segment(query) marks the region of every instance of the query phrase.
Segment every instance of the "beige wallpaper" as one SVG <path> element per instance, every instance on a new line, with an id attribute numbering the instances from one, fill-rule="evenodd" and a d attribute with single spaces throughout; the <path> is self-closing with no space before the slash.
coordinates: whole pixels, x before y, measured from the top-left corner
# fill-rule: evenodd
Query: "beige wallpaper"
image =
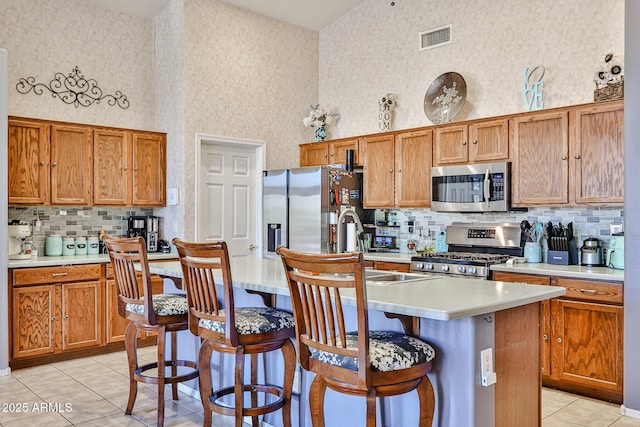
<path id="1" fill-rule="evenodd" d="M 91 3 L 80 0 L 0 0 L 0 46 L 8 50 L 8 111 L 10 115 L 15 115 L 84 123 L 91 123 L 162 131 L 163 127 L 156 127 L 153 121 L 153 80 L 152 76 L 153 44 L 151 20 L 100 9 Z M 119 90 L 127 96 L 131 106 L 127 109 L 111 106 L 104 102 L 87 107 L 77 107 L 65 104 L 47 93 L 39 96 L 32 93 L 20 94 L 15 88 L 20 77 L 34 77 L 36 82 L 49 84 L 57 71 L 67 75 L 77 66 L 86 79 L 95 79 L 105 95 Z"/>
<path id="2" fill-rule="evenodd" d="M 545 0 L 401 0 L 392 8 L 389 1 L 366 0 L 361 4 L 320 32 L 320 100 L 322 104 L 335 107 L 343 115 L 331 129 L 334 138 L 377 132 L 377 99 L 389 92 L 397 94 L 398 103 L 392 128 L 399 129 L 429 125 L 423 106 L 425 93 L 431 82 L 442 73 L 454 71 L 463 75 L 467 85 L 467 100 L 461 114 L 453 121 L 526 111 L 521 93 L 523 68 L 543 65 L 546 70 L 544 78 L 544 107 L 548 108 L 593 101 L 593 77 L 607 52 L 624 53 L 624 0 L 579 0 L 567 1 Z M 452 23 L 452 44 L 427 51 L 418 51 L 418 33 Z"/>
<path id="3" fill-rule="evenodd" d="M 184 236 L 193 237 L 195 213 L 192 208 L 195 201 L 195 137 L 196 133 L 227 137 L 266 141 L 266 167 L 272 169 L 298 166 L 298 145 L 312 137 L 312 131 L 300 123 L 310 103 L 317 102 L 318 72 L 318 33 L 247 11 L 216 0 L 184 0 L 184 78 L 185 98 L 184 161 L 185 217 Z"/>

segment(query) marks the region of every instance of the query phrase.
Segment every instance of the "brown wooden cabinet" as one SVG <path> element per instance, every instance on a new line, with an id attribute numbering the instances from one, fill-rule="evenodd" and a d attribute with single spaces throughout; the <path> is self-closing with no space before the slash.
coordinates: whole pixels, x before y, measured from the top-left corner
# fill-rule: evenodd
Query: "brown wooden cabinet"
<path id="1" fill-rule="evenodd" d="M 620 204 L 624 203 L 624 140 L 623 133 L 624 105 L 622 101 L 561 109 L 551 112 L 514 116 L 510 122 L 510 142 L 513 160 L 512 177 L 512 205 L 517 207 L 577 204 L 602 205 Z"/>
<path id="2" fill-rule="evenodd" d="M 95 195 L 93 205 L 138 206 L 164 206 L 166 202 L 166 139 L 164 134 L 135 132 L 123 130 L 101 129 L 95 129 L 93 137 L 93 143 L 95 155 L 94 178 Z"/>
<path id="3" fill-rule="evenodd" d="M 402 263 L 382 261 L 374 261 L 373 264 L 374 269 L 379 270 L 393 271 L 402 272 L 410 272 L 410 263 Z"/>
<path id="4" fill-rule="evenodd" d="M 361 154 L 363 159 L 364 171 L 363 178 L 364 208 L 408 207 L 428 207 L 430 203 L 430 173 L 432 161 L 432 147 L 433 135 L 431 130 L 400 133 L 396 135 L 388 134 L 363 138 Z"/>
<path id="5" fill-rule="evenodd" d="M 549 285 L 566 287 L 566 296 L 547 301 L 541 305 L 541 367 L 543 384 L 572 392 L 619 403 L 622 401 L 623 381 L 623 283 L 511 273 L 495 272 L 493 280 Z"/>
<path id="6" fill-rule="evenodd" d="M 51 172 L 51 205 L 89 205 L 93 198 L 93 149 L 91 141 L 91 128 L 84 126 L 51 125 L 51 150 L 50 154 Z"/>
<path id="7" fill-rule="evenodd" d="M 479 121 L 468 124 L 441 126 L 435 129 L 433 153 L 433 162 L 435 166 L 454 164 L 461 164 L 505 160 L 509 158 L 508 119 L 496 119 Z"/>
<path id="8" fill-rule="evenodd" d="M 8 200 L 9 204 L 44 204 L 49 202 L 50 180 L 50 162 L 49 126 L 41 122 L 24 119 L 9 119 L 8 124 Z"/>
<path id="9" fill-rule="evenodd" d="M 49 354 L 101 345 L 103 343 L 102 320 L 103 290 L 99 265 L 81 265 L 83 266 L 48 267 L 13 270 L 12 313 L 12 357 L 15 359 Z"/>
<path id="10" fill-rule="evenodd" d="M 330 141 L 301 144 L 299 147 L 299 153 L 300 157 L 299 162 L 300 167 L 311 166 L 324 166 L 334 164 L 346 164 L 346 150 L 354 150 L 354 164 L 359 165 L 359 138 L 345 138 Z"/>
<path id="11" fill-rule="evenodd" d="M 72 205 L 76 206 L 97 205 L 130 206 L 166 206 L 166 134 L 160 133 L 104 128 L 34 119 L 10 117 L 8 130 L 9 150 L 9 205 Z"/>
<path id="12" fill-rule="evenodd" d="M 570 181 L 570 201 L 581 204 L 624 204 L 624 103 L 620 101 L 603 105 L 593 105 L 588 107 L 572 110 L 569 117 L 570 129 L 570 168 L 572 181 Z"/>

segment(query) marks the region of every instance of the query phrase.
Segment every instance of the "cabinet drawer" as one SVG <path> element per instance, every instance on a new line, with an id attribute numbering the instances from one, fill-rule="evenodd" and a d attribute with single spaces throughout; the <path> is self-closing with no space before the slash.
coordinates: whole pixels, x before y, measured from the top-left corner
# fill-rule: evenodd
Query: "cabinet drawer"
<path id="1" fill-rule="evenodd" d="M 406 263 L 400 263 L 380 261 L 374 261 L 374 268 L 378 270 L 383 270 L 403 272 L 410 272 L 410 264 Z"/>
<path id="2" fill-rule="evenodd" d="M 13 286 L 20 286 L 38 284 L 58 283 L 89 280 L 100 279 L 101 275 L 101 266 L 98 264 L 91 264 L 89 265 L 68 266 L 60 267 L 45 267 L 18 269 L 13 271 Z"/>
<path id="3" fill-rule="evenodd" d="M 604 282 L 575 279 L 561 278 L 556 278 L 556 283 L 551 283 L 558 286 L 562 286 L 566 288 L 566 294 L 564 298 L 618 304 L 623 304 L 623 284 L 619 282 Z"/>

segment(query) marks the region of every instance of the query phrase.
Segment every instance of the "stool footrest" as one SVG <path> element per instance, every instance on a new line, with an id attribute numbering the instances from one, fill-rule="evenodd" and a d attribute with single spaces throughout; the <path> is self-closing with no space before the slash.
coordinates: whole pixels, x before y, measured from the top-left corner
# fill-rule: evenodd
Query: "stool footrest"
<path id="1" fill-rule="evenodd" d="M 282 387 L 272 385 L 250 384 L 245 384 L 242 389 L 246 392 L 268 393 L 279 397 L 275 401 L 264 405 L 253 407 L 243 407 L 242 412 L 244 416 L 258 416 L 276 411 L 283 407 L 285 400 Z M 234 387 L 230 386 L 214 391 L 209 400 L 213 407 L 213 411 L 223 415 L 235 415 L 235 407 L 216 402 L 221 398 L 234 393 Z"/>
<path id="2" fill-rule="evenodd" d="M 197 365 L 195 362 L 186 360 L 165 360 L 165 368 L 184 366 L 193 369 L 186 373 L 174 376 L 165 376 L 164 379 L 165 384 L 172 384 L 190 380 L 198 377 L 199 373 Z M 134 370 L 134 377 L 136 381 L 153 384 L 157 384 L 159 376 L 145 375 L 144 372 L 158 367 L 157 361 L 140 366 Z"/>

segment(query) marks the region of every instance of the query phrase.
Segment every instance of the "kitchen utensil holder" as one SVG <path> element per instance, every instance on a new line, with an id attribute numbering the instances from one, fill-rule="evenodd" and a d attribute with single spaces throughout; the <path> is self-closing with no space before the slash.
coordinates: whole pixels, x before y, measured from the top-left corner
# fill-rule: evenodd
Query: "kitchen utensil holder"
<path id="1" fill-rule="evenodd" d="M 547 264 L 566 265 L 578 265 L 578 254 L 575 237 L 574 239 L 568 241 L 568 251 L 548 250 L 547 255 Z"/>

